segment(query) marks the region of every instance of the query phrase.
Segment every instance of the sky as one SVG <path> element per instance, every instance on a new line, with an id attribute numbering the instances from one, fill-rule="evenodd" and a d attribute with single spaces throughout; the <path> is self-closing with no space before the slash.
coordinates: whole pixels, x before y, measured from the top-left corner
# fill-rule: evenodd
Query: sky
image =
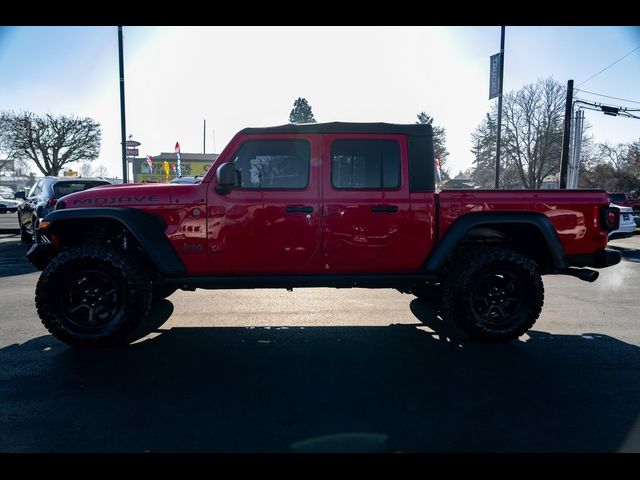
<path id="1" fill-rule="evenodd" d="M 415 123 L 417 113 L 424 111 L 446 130 L 449 170 L 453 175 L 472 166 L 471 134 L 497 99 L 489 100 L 489 57 L 500 50 L 500 27 L 124 27 L 125 92 L 127 133 L 140 143 L 140 155 L 172 151 L 177 140 L 183 153 L 203 153 L 203 122 L 206 118 L 206 154 L 219 152 L 241 128 L 286 124 L 295 98 L 306 97 L 318 122 L 345 121 Z M 0 27 L 0 109 L 95 118 L 102 126 L 102 148 L 95 165 L 104 164 L 112 176 L 122 178 L 117 28 L 105 26 L 91 27 Z M 563 84 L 573 78 L 581 99 L 640 109 L 640 48 L 590 81 L 593 75 L 640 46 L 640 27 L 506 26 L 504 91 L 516 90 L 541 78 L 552 77 Z M 587 110 L 586 117 L 596 142 L 629 142 L 640 138 L 640 120 L 608 116 Z M 627 101 L 604 98 L 592 93 L 622 98 Z"/>

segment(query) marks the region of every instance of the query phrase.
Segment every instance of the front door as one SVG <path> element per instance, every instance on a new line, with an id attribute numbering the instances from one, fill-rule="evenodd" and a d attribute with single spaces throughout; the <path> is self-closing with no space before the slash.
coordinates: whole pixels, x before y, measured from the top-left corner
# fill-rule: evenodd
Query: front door
<path id="1" fill-rule="evenodd" d="M 237 172 L 237 185 L 227 194 L 216 193 L 214 179 L 208 193 L 209 215 L 209 253 L 212 267 L 231 267 L 232 271 L 247 274 L 268 272 L 291 273 L 305 271 L 314 255 L 320 249 L 319 202 L 319 190 L 320 168 L 318 157 L 318 137 L 314 135 L 274 135 L 266 139 L 263 135 L 242 137 L 226 161 L 234 162 Z"/>
<path id="2" fill-rule="evenodd" d="M 408 246 L 409 232 L 405 230 L 410 226 L 408 220 L 411 213 L 408 180 L 406 137 L 399 135 L 336 134 L 323 136 L 323 261 L 325 273 L 401 272 L 408 268 L 408 258 L 403 251 Z"/>

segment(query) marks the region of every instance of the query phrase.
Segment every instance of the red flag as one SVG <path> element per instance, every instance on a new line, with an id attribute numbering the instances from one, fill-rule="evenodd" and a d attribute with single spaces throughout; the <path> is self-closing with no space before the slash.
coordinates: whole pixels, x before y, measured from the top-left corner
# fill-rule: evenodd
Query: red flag
<path id="1" fill-rule="evenodd" d="M 435 160 L 435 164 L 438 177 L 438 181 L 442 181 L 441 167 L 440 161 L 438 157 L 436 157 Z"/>
<path id="2" fill-rule="evenodd" d="M 149 155 L 148 154 L 146 158 L 147 162 L 147 163 L 150 169 L 152 169 L 152 157 Z"/>
<path id="3" fill-rule="evenodd" d="M 175 149 L 175 153 L 180 153 L 180 146 L 178 142 L 176 142 Z"/>

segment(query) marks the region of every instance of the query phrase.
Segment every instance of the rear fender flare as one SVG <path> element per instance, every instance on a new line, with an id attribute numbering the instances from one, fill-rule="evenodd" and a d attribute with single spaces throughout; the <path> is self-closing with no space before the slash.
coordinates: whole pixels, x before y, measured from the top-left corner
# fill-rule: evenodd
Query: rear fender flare
<path id="1" fill-rule="evenodd" d="M 541 234 L 549 250 L 553 266 L 557 268 L 565 268 L 569 265 L 557 232 L 551 221 L 543 213 L 529 212 L 483 212 L 466 214 L 456 220 L 428 257 L 424 264 L 425 269 L 429 272 L 437 272 L 444 266 L 449 256 L 460 243 L 469 231 L 478 227 L 501 224 L 534 226 Z"/>

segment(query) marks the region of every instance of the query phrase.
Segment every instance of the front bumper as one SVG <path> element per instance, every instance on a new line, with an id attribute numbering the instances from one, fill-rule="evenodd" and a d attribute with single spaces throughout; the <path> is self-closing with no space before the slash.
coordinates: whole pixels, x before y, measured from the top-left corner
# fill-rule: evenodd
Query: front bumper
<path id="1" fill-rule="evenodd" d="M 32 264 L 39 270 L 43 270 L 55 254 L 55 250 L 53 245 L 47 244 L 33 244 L 26 256 L 30 262 Z"/>
<path id="2" fill-rule="evenodd" d="M 56 252 L 54 245 L 50 243 L 48 239 L 36 228 L 34 232 L 34 243 L 26 254 L 28 261 L 39 270 L 43 270 L 47 265 L 51 259 L 55 256 Z"/>
<path id="3" fill-rule="evenodd" d="M 621 252 L 605 248 L 597 251 L 592 254 L 586 254 L 568 255 L 567 258 L 570 266 L 583 267 L 604 268 L 618 264 L 621 260 Z"/>

